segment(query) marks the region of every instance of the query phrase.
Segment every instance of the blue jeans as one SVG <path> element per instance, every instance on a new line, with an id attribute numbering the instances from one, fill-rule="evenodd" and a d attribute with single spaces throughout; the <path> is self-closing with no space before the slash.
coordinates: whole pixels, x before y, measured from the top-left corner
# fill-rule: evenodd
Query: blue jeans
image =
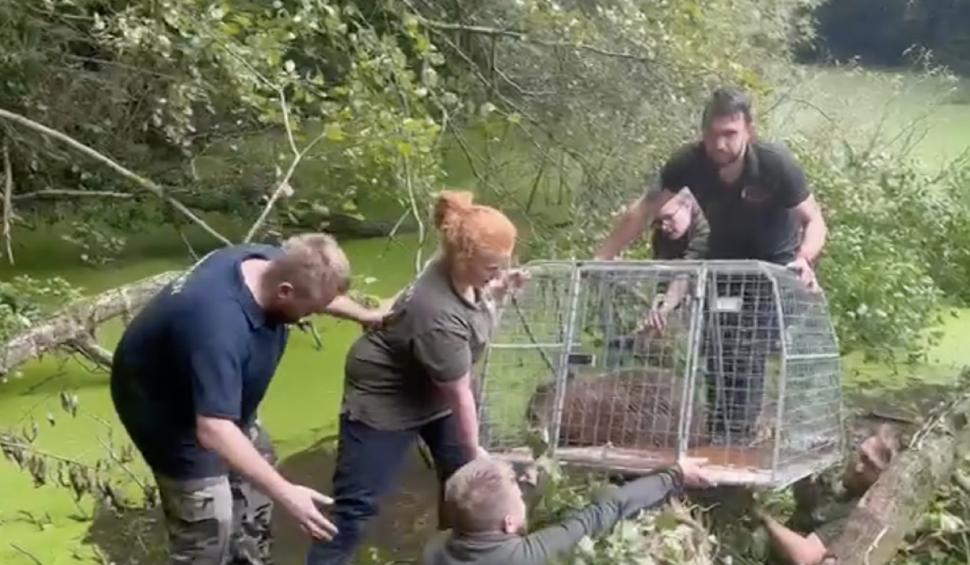
<path id="1" fill-rule="evenodd" d="M 333 479 L 333 497 L 335 502 L 332 517 L 339 533 L 329 542 L 314 542 L 307 555 L 307 565 L 342 565 L 350 562 L 363 534 L 367 521 L 378 513 L 378 501 L 394 486 L 408 451 L 420 435 L 430 449 L 441 484 L 459 468 L 471 460 L 457 436 L 457 423 L 452 415 L 437 419 L 417 428 L 402 430 L 378 430 L 343 414 L 341 418 L 337 461 Z M 442 508 L 439 504 L 439 522 Z"/>

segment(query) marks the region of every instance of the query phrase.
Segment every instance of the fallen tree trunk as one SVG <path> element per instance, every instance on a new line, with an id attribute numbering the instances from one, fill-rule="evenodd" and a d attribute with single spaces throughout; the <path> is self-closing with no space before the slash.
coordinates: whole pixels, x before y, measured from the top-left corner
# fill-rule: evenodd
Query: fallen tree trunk
<path id="1" fill-rule="evenodd" d="M 915 436 L 909 447 L 883 473 L 879 479 L 868 491 L 851 514 L 842 535 L 830 548 L 823 565 L 881 565 L 893 558 L 940 486 L 950 478 L 961 451 L 970 443 L 970 394 L 950 404 L 939 416 L 934 418 Z"/>
<path id="2" fill-rule="evenodd" d="M 86 344 L 99 325 L 118 316 L 124 316 L 127 320 L 145 304 L 165 285 L 179 275 L 181 271 L 170 271 L 113 289 L 70 305 L 50 318 L 16 335 L 0 347 L 0 374 L 5 374 L 17 366 L 40 357 L 45 353 L 60 347 L 76 347 L 80 344 Z M 87 348 L 87 352 L 103 359 L 107 352 Z"/>

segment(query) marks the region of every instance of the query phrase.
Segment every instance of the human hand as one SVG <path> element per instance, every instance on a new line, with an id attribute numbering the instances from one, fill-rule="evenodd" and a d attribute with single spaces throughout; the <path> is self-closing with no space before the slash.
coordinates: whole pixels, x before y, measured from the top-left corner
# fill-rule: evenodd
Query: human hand
<path id="1" fill-rule="evenodd" d="M 489 453 L 480 445 L 476 446 L 475 458 L 485 458 L 489 457 Z"/>
<path id="2" fill-rule="evenodd" d="M 521 269 L 511 269 L 506 271 L 493 283 L 493 295 L 497 300 L 501 300 L 510 295 L 515 295 L 519 293 L 531 276 L 528 271 Z"/>
<path id="3" fill-rule="evenodd" d="M 527 464 L 517 479 L 519 482 L 534 486 L 538 485 L 538 466 L 534 464 Z"/>
<path id="4" fill-rule="evenodd" d="M 650 310 L 644 322 L 642 327 L 645 331 L 654 333 L 659 335 L 663 333 L 667 326 L 668 317 L 668 313 L 663 307 L 658 307 Z"/>
<path id="5" fill-rule="evenodd" d="M 768 522 L 771 518 L 770 514 L 762 507 L 756 503 L 751 509 L 751 515 L 760 522 L 764 523 Z"/>
<path id="6" fill-rule="evenodd" d="M 707 488 L 715 485 L 715 483 L 701 467 L 708 460 L 700 458 L 680 458 L 676 464 L 682 475 L 683 484 L 688 487 L 697 488 Z"/>
<path id="7" fill-rule="evenodd" d="M 370 309 L 363 312 L 359 317 L 358 321 L 365 331 L 381 329 L 383 327 L 384 321 L 388 313 L 386 309 L 380 308 L 382 309 Z"/>
<path id="8" fill-rule="evenodd" d="M 333 500 L 329 497 L 310 488 L 290 483 L 283 492 L 278 501 L 284 508 L 296 521 L 304 533 L 320 541 L 330 541 L 337 532 L 336 526 L 320 512 L 320 506 L 328 506 L 333 504 Z"/>
<path id="9" fill-rule="evenodd" d="M 799 257 L 787 264 L 786 268 L 795 272 L 800 280 L 809 290 L 814 292 L 818 290 L 818 283 L 813 269 L 809 262 L 804 257 Z"/>

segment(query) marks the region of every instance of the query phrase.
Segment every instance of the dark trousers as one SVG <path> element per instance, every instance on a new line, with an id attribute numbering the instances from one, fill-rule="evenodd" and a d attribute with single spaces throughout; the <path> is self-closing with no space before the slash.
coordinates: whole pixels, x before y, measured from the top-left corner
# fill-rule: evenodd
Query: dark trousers
<path id="1" fill-rule="evenodd" d="M 746 275 L 742 280 L 719 276 L 716 281 L 716 293 L 718 297 L 735 297 L 741 300 L 739 311 L 727 312 L 713 310 L 709 313 L 704 344 L 706 349 L 707 389 L 708 407 L 712 408 L 710 421 L 712 436 L 719 440 L 744 441 L 751 439 L 764 392 L 767 360 L 778 337 L 778 324 L 776 307 L 771 282 L 767 277 Z"/>
<path id="2" fill-rule="evenodd" d="M 333 496 L 335 503 L 332 516 L 339 533 L 329 542 L 312 544 L 307 557 L 307 565 L 333 565 L 349 563 L 363 535 L 367 521 L 377 513 L 379 501 L 394 485 L 408 451 L 420 436 L 430 449 L 441 484 L 470 459 L 464 446 L 458 440 L 456 419 L 451 415 L 440 418 L 419 427 L 405 430 L 378 430 L 345 415 L 341 415 L 337 461 L 333 481 Z"/>

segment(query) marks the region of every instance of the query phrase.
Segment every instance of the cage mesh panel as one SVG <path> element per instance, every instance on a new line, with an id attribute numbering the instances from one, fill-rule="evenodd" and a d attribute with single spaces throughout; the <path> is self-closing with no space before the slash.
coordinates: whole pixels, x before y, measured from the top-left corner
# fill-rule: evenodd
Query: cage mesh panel
<path id="1" fill-rule="evenodd" d="M 787 365 L 787 373 L 782 422 L 779 443 L 780 451 L 779 466 L 790 464 L 806 458 L 813 459 L 823 456 L 838 454 L 841 424 L 839 416 L 841 396 L 838 378 L 839 360 L 835 357 L 828 359 L 814 359 L 790 360 Z"/>
<path id="2" fill-rule="evenodd" d="M 557 427 L 556 454 L 568 462 L 597 460 L 605 469 L 639 460 L 645 468 L 672 460 L 682 447 L 730 473 L 730 482 L 787 483 L 822 468 L 838 455 L 841 401 L 838 349 L 823 295 L 805 291 L 792 273 L 781 267 L 750 261 L 588 263 L 548 262 L 530 264 L 531 279 L 516 304 L 506 307 L 479 372 L 482 442 L 494 454 L 523 448 L 537 429 L 552 433 Z M 669 315 L 666 330 L 659 335 L 642 331 L 647 314 L 669 288 L 684 284 L 685 300 Z M 563 392 L 561 412 L 557 410 L 557 387 Z"/>

